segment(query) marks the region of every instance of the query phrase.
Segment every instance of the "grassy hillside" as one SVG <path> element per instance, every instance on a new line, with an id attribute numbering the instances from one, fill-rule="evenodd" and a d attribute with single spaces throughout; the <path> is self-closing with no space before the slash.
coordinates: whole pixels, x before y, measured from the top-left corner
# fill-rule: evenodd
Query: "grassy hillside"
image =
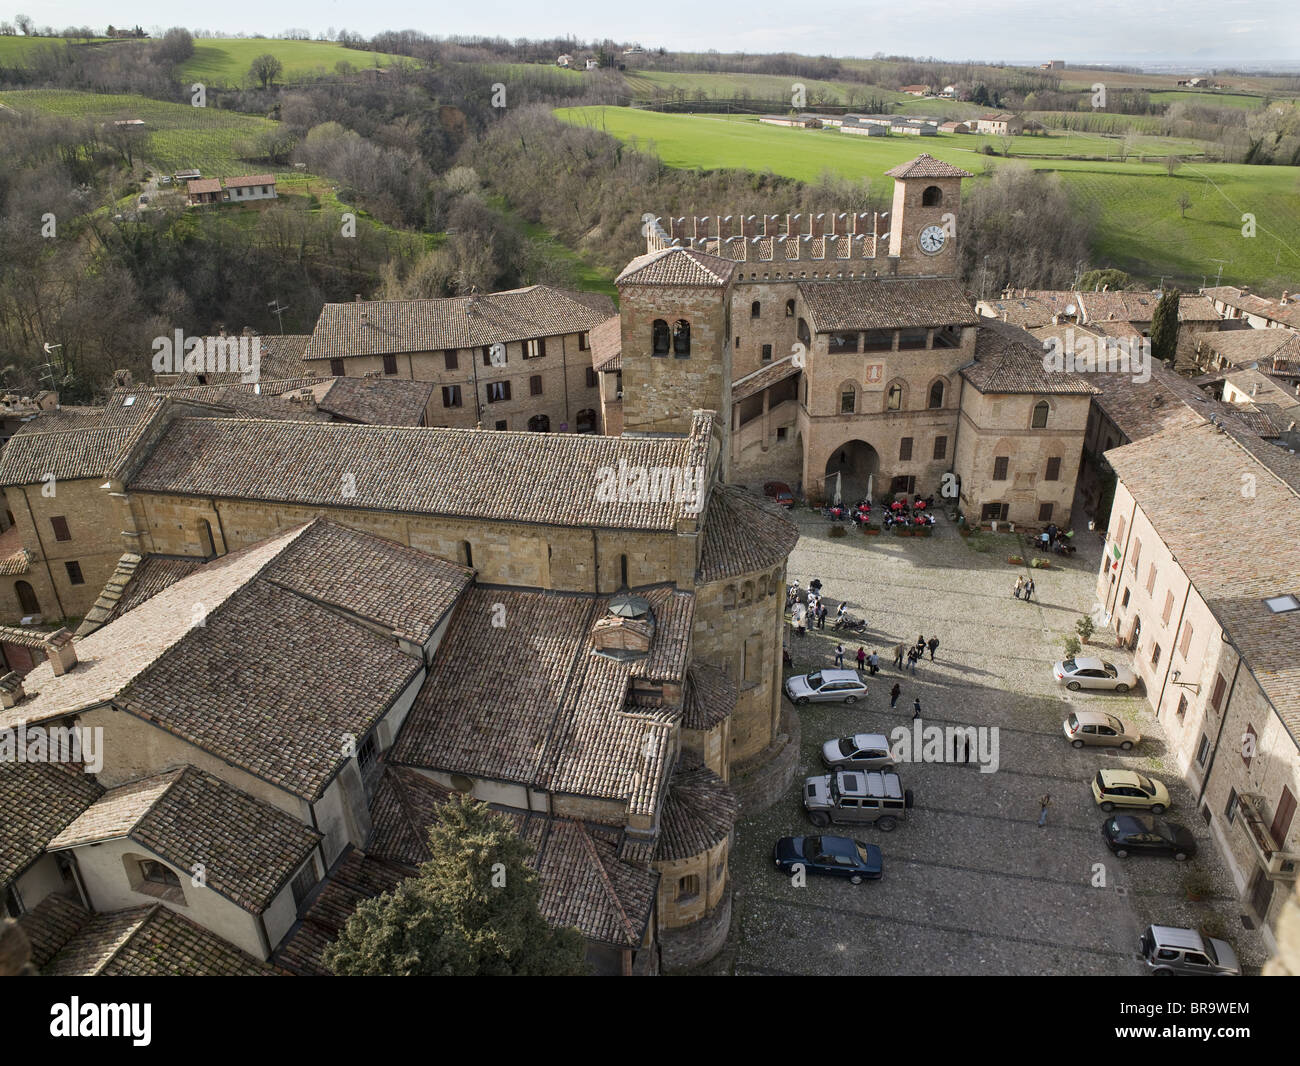
<path id="1" fill-rule="evenodd" d="M 80 45 L 91 43 L 107 43 L 110 39 L 102 38 L 92 38 L 32 37 L 16 36 L 0 36 L 0 66 L 20 67 L 35 53 L 43 49 L 60 48 L 65 44 Z M 114 39 L 113 43 L 129 44 L 129 41 L 118 41 Z"/>
<path id="2" fill-rule="evenodd" d="M 1116 265 L 1141 277 L 1175 276 L 1186 285 L 1214 275 L 1223 259 L 1223 280 L 1265 286 L 1300 273 L 1300 219 L 1293 206 L 1300 191 L 1300 168 L 1186 163 L 1171 177 L 1160 162 L 1069 160 L 1044 155 L 1012 162 L 1058 173 L 1078 205 L 1097 215 L 1096 265 Z M 788 129 L 730 117 L 662 114 L 619 108 L 575 108 L 556 111 L 566 121 L 593 126 L 659 155 L 670 166 L 701 169 L 746 168 L 811 181 L 827 170 L 853 178 L 868 178 L 886 193 L 891 186 L 883 172 L 923 151 L 980 175 L 987 165 L 1007 162 L 976 153 L 977 137 L 955 135 L 936 138 L 857 138 L 835 132 Z M 1252 239 L 1241 236 L 1242 214 L 1255 214 L 1258 234 Z M 1177 201 L 1184 192 L 1192 203 L 1183 218 Z M 703 213 L 725 205 L 700 205 Z M 1037 138 L 1015 138 L 1016 147 Z M 1070 141 L 1091 135 L 1073 134 Z"/>
<path id="3" fill-rule="evenodd" d="M 122 119 L 144 119 L 147 142 L 139 155 L 163 173 L 198 167 L 205 176 L 224 177 L 265 170 L 282 171 L 289 169 L 242 161 L 237 150 L 240 144 L 277 125 L 269 119 L 232 112 L 159 101 L 136 95 L 106 95 L 58 90 L 0 91 L 0 106 L 101 123 Z"/>
<path id="4" fill-rule="evenodd" d="M 388 66 L 398 62 L 412 62 L 405 57 L 346 48 L 334 42 L 264 39 L 196 39 L 194 55 L 177 69 L 182 80 L 217 86 L 237 87 L 247 84 L 249 69 L 254 59 L 269 52 L 283 62 L 284 70 L 278 81 L 297 81 L 323 74 L 334 74 L 337 63 L 346 62 L 356 69 Z"/>

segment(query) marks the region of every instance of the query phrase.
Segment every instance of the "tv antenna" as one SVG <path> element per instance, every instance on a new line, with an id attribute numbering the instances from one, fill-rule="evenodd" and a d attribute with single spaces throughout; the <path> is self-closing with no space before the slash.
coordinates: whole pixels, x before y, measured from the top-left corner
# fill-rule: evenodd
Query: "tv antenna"
<path id="1" fill-rule="evenodd" d="M 279 323 L 280 335 L 284 334 L 282 316 L 284 311 L 288 310 L 288 306 L 281 304 L 277 298 L 267 305 L 271 313 L 275 314 Z"/>

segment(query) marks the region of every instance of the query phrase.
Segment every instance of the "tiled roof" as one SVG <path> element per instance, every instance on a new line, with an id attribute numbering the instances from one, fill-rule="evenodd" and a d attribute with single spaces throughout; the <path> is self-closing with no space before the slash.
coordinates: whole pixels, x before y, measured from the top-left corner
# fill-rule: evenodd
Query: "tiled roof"
<path id="1" fill-rule="evenodd" d="M 204 560 L 151 554 L 143 557 L 133 573 L 132 579 L 125 587 L 108 621 L 135 608 L 177 581 L 192 574 L 204 564 Z"/>
<path id="2" fill-rule="evenodd" d="M 1054 316 L 1063 313 L 1045 301 L 1033 296 L 1003 296 L 988 301 L 989 307 L 997 312 L 994 317 L 1013 325 L 1028 329 L 1051 324 Z"/>
<path id="3" fill-rule="evenodd" d="M 975 324 L 979 318 L 956 281 L 923 279 L 878 279 L 865 280 L 800 282 L 799 289 L 809 310 L 813 332 L 820 333 L 862 330 Z"/>
<path id="4" fill-rule="evenodd" d="M 590 330 L 590 341 L 593 369 L 604 372 L 618 371 L 622 369 L 621 350 L 621 319 L 617 314 Z"/>
<path id="5" fill-rule="evenodd" d="M 50 841 L 103 794 L 103 788 L 78 767 L 51 762 L 28 763 L 5 759 L 0 761 L 0 856 L 0 886 L 4 886 L 24 870 L 44 852 Z"/>
<path id="6" fill-rule="evenodd" d="M 922 153 L 914 159 L 906 163 L 898 165 L 885 172 L 886 176 L 896 178 L 965 178 L 974 177 L 971 173 L 935 158 L 926 153 Z"/>
<path id="7" fill-rule="evenodd" d="M 704 731 L 711 730 L 731 715 L 735 708 L 739 691 L 734 684 L 721 669 L 696 661 L 689 668 L 684 697 L 682 729 Z"/>
<path id="8" fill-rule="evenodd" d="M 733 404 L 752 395 L 760 393 L 767 388 L 789 377 L 800 373 L 800 367 L 794 363 L 794 356 L 790 355 L 760 368 L 760 369 L 733 381 L 731 395 Z"/>
<path id="9" fill-rule="evenodd" d="M 1288 388 L 1276 379 L 1256 369 L 1241 369 L 1226 374 L 1223 378 L 1239 390 L 1250 395 L 1252 401 L 1261 406 L 1267 405 L 1288 411 L 1300 405 L 1300 399 L 1293 390 Z"/>
<path id="10" fill-rule="evenodd" d="M 1179 299 L 1178 318 L 1180 322 L 1213 321 L 1220 321 L 1222 316 L 1215 310 L 1211 301 L 1204 296 L 1195 294 L 1180 294 Z"/>
<path id="11" fill-rule="evenodd" d="M 259 340 L 258 379 L 263 386 L 273 385 L 284 380 L 297 378 L 306 373 L 303 358 L 311 334 L 261 334 Z M 222 372 L 206 372 L 202 373 L 203 382 L 199 381 L 200 374 L 192 372 L 180 375 L 174 384 L 178 387 L 210 385 L 222 385 L 243 384 L 243 375 L 239 370 Z"/>
<path id="12" fill-rule="evenodd" d="M 720 485 L 713 488 L 706 510 L 698 577 L 701 582 L 711 582 L 764 570 L 783 565 L 798 539 L 798 530 L 792 521 L 772 504 L 736 487 Z"/>
<path id="13" fill-rule="evenodd" d="M 308 857 L 322 836 L 285 812 L 193 767 L 187 767 L 110 789 L 50 844 L 52 849 L 68 848 L 126 837 L 186 872 L 202 865 L 206 886 L 250 913 L 261 914 Z"/>
<path id="14" fill-rule="evenodd" d="M 1256 362 L 1271 363 L 1276 359 L 1291 364 L 1300 364 L 1300 337 L 1286 329 L 1242 329 L 1200 333 L 1199 348 L 1222 356 L 1225 361 L 1234 365 L 1245 365 Z"/>
<path id="15" fill-rule="evenodd" d="M 668 500 L 603 500 L 601 488 L 623 463 L 628 468 L 706 471 L 714 415 L 697 411 L 689 437 L 613 437 L 590 435 L 178 418 L 167 430 L 130 483 L 130 490 L 475 518 L 608 528 L 676 530 L 679 520 L 692 514 L 692 501 L 667 492 Z M 213 456 L 239 456 L 238 461 L 212 462 Z"/>
<path id="16" fill-rule="evenodd" d="M 329 413 L 316 411 L 313 406 L 294 402 L 286 395 L 307 386 L 320 385 L 320 379 L 297 379 L 292 381 L 216 384 L 182 387 L 158 387 L 134 386 L 117 390 L 109 398 L 105 419 L 112 419 L 128 397 L 135 396 L 136 400 L 127 411 L 139 410 L 142 400 L 165 397 L 184 403 L 183 413 L 201 417 L 235 417 L 303 421 L 329 421 Z"/>
<path id="17" fill-rule="evenodd" d="M 31 945 L 31 960 L 38 970 L 44 967 L 91 918 L 91 914 L 78 902 L 71 898 L 57 893 L 52 893 L 39 902 L 36 906 L 19 917 L 18 921 Z"/>
<path id="18" fill-rule="evenodd" d="M 209 193 L 217 193 L 221 191 L 221 180 L 216 178 L 208 179 L 192 179 L 187 182 L 187 193 L 191 195 Z"/>
<path id="19" fill-rule="evenodd" d="M 1280 300 L 1249 293 L 1231 285 L 1201 289 L 1202 295 L 1253 315 L 1265 317 L 1285 324 L 1293 329 L 1300 329 L 1300 301 L 1293 296 L 1289 298 L 1287 304 L 1283 305 Z"/>
<path id="20" fill-rule="evenodd" d="M 995 321 L 986 321 L 978 330 L 975 362 L 960 369 L 962 376 L 980 393 L 1015 394 L 1066 394 L 1089 395 L 1096 391 L 1081 375 L 1047 369 L 1044 365 L 1046 350 L 1043 344 L 1025 330 Z"/>
<path id="21" fill-rule="evenodd" d="M 22 545 L 21 532 L 16 525 L 12 525 L 0 535 L 0 576 L 15 576 L 29 572 L 31 558 Z"/>
<path id="22" fill-rule="evenodd" d="M 598 310 L 589 293 L 580 299 L 565 291 L 540 285 L 525 288 L 482 295 L 435 299 L 392 301 L 360 301 L 325 304 L 303 356 L 306 361 L 356 356 L 471 348 L 506 342 L 571 334 L 591 330 L 615 311 L 607 296 Z"/>
<path id="23" fill-rule="evenodd" d="M 160 904 L 93 916 L 40 971 L 46 977 L 126 976 L 274 976 L 279 971 Z"/>
<path id="24" fill-rule="evenodd" d="M 1083 310 L 1083 320 L 1090 325 L 1104 321 L 1150 322 L 1161 298 L 1160 292 L 1142 292 L 1119 290 L 1083 291 L 1075 294 Z"/>
<path id="25" fill-rule="evenodd" d="M 668 796 L 661 819 L 661 835 L 655 857 L 657 861 L 680 860 L 706 852 L 727 838 L 732 830 L 740 810 L 740 801 L 724 781 L 701 763 L 698 757 L 687 752 L 670 780 Z"/>
<path id="26" fill-rule="evenodd" d="M 373 378 L 344 378 L 336 378 L 317 402 L 318 407 L 342 420 L 372 425 L 407 426 L 421 426 L 424 422 L 428 403 L 436 385 L 430 382 Z"/>
<path id="27" fill-rule="evenodd" d="M 271 174 L 260 174 L 256 175 L 241 176 L 224 179 L 224 183 L 227 188 L 261 185 L 275 185 L 276 177 Z"/>
<path id="28" fill-rule="evenodd" d="M 1106 457 L 1211 610 L 1215 613 L 1293 738 L 1300 744 L 1300 612 L 1272 614 L 1263 603 L 1264 597 L 1300 592 L 1300 543 L 1278 531 L 1294 529 L 1300 517 L 1300 459 L 1252 435 L 1221 431 L 1210 424 L 1168 431 L 1106 453 Z M 1242 496 L 1243 473 L 1254 474 L 1254 495 Z M 1233 514 L 1232 536 L 1224 536 L 1222 515 Z"/>
<path id="29" fill-rule="evenodd" d="M 131 429 L 126 427 L 104 428 L 97 427 L 49 432 L 31 431 L 13 435 L 0 453 L 0 486 L 34 484 L 53 476 L 57 481 L 105 477 L 131 437 Z"/>
<path id="30" fill-rule="evenodd" d="M 728 284 L 735 269 L 734 261 L 686 248 L 674 246 L 657 250 L 633 259 L 615 279 L 615 285 L 654 285 L 688 287 L 722 287 Z"/>

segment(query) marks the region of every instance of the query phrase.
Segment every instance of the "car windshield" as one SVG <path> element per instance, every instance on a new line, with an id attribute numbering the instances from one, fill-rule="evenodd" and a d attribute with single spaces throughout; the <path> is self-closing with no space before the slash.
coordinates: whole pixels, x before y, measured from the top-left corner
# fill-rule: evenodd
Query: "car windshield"
<path id="1" fill-rule="evenodd" d="M 1066 659 L 1062 664 L 1064 672 L 1068 673 L 1072 673 L 1076 671 L 1077 667 L 1075 660 L 1071 659 Z"/>
<path id="2" fill-rule="evenodd" d="M 857 751 L 857 747 L 852 738 L 842 738 L 839 742 L 839 751 L 842 756 L 847 757 L 853 756 Z"/>
<path id="3" fill-rule="evenodd" d="M 821 837 L 806 837 L 804 841 L 803 854 L 806 859 L 813 860 L 821 853 Z"/>
<path id="4" fill-rule="evenodd" d="M 806 681 L 810 688 L 820 688 L 824 682 L 822 676 L 819 672 L 807 675 Z"/>
<path id="5" fill-rule="evenodd" d="M 1155 787 L 1151 780 L 1146 778 L 1141 774 L 1136 775 L 1138 787 L 1144 792 L 1149 795 L 1154 795 L 1156 791 Z"/>
<path id="6" fill-rule="evenodd" d="M 1112 728 L 1118 733 L 1122 733 L 1125 732 L 1123 724 L 1117 719 L 1108 715 L 1106 718 L 1106 724 Z"/>
<path id="7" fill-rule="evenodd" d="M 870 863 L 870 857 L 865 845 L 861 843 L 856 843 L 856 849 L 858 856 L 863 863 Z"/>
<path id="8" fill-rule="evenodd" d="M 1079 725 L 1079 721 L 1075 713 L 1072 712 L 1068 717 L 1067 721 L 1072 731 L 1077 729 Z"/>

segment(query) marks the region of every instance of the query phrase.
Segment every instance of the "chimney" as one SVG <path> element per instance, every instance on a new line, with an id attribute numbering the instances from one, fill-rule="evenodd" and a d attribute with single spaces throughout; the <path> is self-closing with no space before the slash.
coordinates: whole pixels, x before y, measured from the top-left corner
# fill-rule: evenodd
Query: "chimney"
<path id="1" fill-rule="evenodd" d="M 17 673 L 11 671 L 0 678 L 0 706 L 7 708 L 15 707 L 25 698 L 25 694 L 22 677 Z"/>
<path id="2" fill-rule="evenodd" d="M 1289 291 L 1284 290 L 1281 295 L 1280 304 L 1282 306 L 1286 306 L 1289 304 L 1289 300 L 1290 296 Z"/>
<path id="3" fill-rule="evenodd" d="M 116 386 L 123 387 L 130 387 L 133 381 L 131 369 L 120 368 L 114 371 L 114 382 Z"/>
<path id="4" fill-rule="evenodd" d="M 61 628 L 43 638 L 47 657 L 56 676 L 69 672 L 77 663 L 77 656 L 73 641 L 72 633 L 66 628 Z"/>

